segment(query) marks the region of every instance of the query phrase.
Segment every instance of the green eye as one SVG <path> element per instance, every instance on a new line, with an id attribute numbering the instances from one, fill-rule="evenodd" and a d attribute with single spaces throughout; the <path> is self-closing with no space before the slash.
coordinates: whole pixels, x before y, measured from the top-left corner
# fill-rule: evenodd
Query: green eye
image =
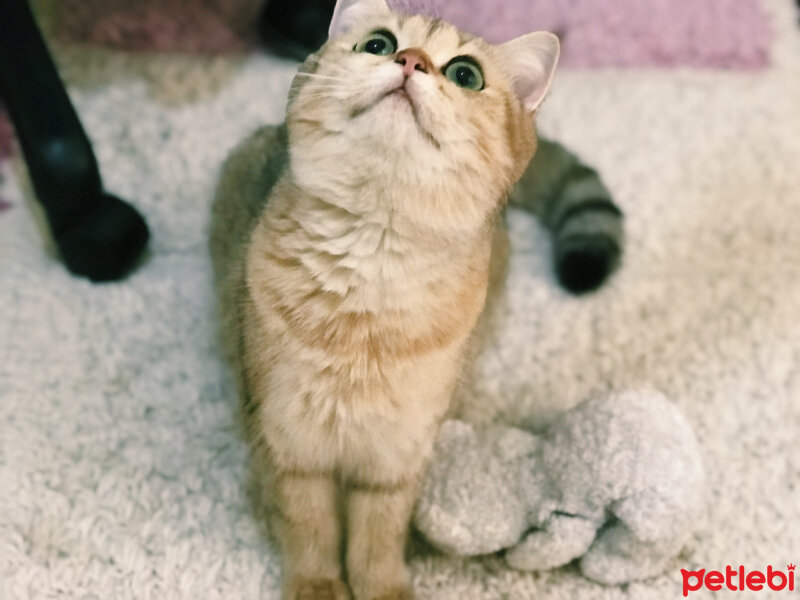
<path id="1" fill-rule="evenodd" d="M 485 84 L 483 74 L 479 66 L 471 59 L 463 58 L 457 58 L 450 62 L 444 71 L 446 77 L 460 87 L 476 91 L 484 90 Z"/>
<path id="2" fill-rule="evenodd" d="M 389 32 L 384 30 L 370 34 L 367 38 L 355 46 L 354 50 L 357 52 L 363 52 L 378 55 L 387 55 L 394 54 L 397 50 L 397 41 L 394 35 Z"/>

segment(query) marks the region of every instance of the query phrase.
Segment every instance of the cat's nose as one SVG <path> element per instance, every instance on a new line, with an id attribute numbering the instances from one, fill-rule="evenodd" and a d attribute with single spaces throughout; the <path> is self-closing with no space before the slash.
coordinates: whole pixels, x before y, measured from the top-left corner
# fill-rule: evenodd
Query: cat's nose
<path id="1" fill-rule="evenodd" d="M 403 66 L 403 72 L 406 77 L 410 76 L 416 71 L 420 71 L 424 73 L 428 73 L 433 70 L 433 65 L 429 56 L 421 48 L 411 48 L 399 52 L 395 62 Z"/>

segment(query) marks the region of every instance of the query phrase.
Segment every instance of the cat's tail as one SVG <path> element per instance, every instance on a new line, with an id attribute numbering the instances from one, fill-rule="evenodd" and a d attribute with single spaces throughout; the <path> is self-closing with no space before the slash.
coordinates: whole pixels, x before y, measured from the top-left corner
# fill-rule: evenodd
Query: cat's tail
<path id="1" fill-rule="evenodd" d="M 624 216 L 595 170 L 585 164 L 560 144 L 540 137 L 539 146 L 535 157 L 512 192 L 509 200 L 511 204 L 535 214 L 552 236 L 554 267 L 560 284 L 576 295 L 598 289 L 619 264 L 625 243 Z"/>
<path id="2" fill-rule="evenodd" d="M 596 290 L 619 265 L 624 246 L 624 216 L 595 170 L 587 166 L 560 144 L 540 137 L 536 156 L 511 194 L 510 203 L 535 214 L 552 235 L 554 266 L 559 281 L 569 291 L 578 294 Z"/>

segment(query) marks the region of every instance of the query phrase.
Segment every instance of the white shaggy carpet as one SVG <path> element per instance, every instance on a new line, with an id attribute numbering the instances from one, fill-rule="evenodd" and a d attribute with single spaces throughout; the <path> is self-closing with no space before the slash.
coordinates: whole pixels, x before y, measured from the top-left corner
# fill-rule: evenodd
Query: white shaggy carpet
<path id="1" fill-rule="evenodd" d="M 412 560 L 419 599 L 655 599 L 681 597 L 680 568 L 723 568 L 728 564 L 757 569 L 800 562 L 800 32 L 791 0 L 768 0 L 777 36 L 773 68 L 761 73 L 603 71 L 562 73 L 541 117 L 542 129 L 596 164 L 628 215 L 629 243 L 625 267 L 601 293 L 577 300 L 558 289 L 550 272 L 547 242 L 535 223 L 523 214 L 511 215 L 515 251 L 505 323 L 478 364 L 476 391 L 467 411 L 477 420 L 496 418 L 536 425 L 599 388 L 648 385 L 665 391 L 687 412 L 705 451 L 713 504 L 696 544 L 661 578 L 620 588 L 592 585 L 571 568 L 535 575 L 509 572 L 495 559 L 460 561 L 426 553 Z M 219 93 L 192 104 L 168 108 L 153 98 L 144 82 L 134 78 L 72 89 L 77 105 L 94 140 L 108 188 L 133 201 L 145 212 L 154 232 L 150 261 L 124 284 L 96 286 L 71 277 L 46 253 L 23 196 L 20 170 L 7 167 L 0 194 L 14 204 L 0 216 L 0 599 L 278 599 L 280 569 L 276 554 L 262 536 L 243 495 L 246 453 L 235 426 L 231 383 L 218 354 L 206 242 L 209 205 L 219 165 L 229 149 L 258 123 L 279 121 L 294 65 L 257 56 L 242 63 Z M 793 598 L 791 592 L 730 595 L 734 597 Z"/>

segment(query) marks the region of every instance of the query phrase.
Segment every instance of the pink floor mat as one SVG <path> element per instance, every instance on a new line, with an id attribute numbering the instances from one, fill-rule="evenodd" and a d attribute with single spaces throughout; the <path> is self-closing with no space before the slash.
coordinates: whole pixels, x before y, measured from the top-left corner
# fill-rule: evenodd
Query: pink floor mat
<path id="1" fill-rule="evenodd" d="M 772 35 L 767 18 L 759 0 L 413 0 L 392 0 L 395 5 L 413 12 L 423 11 L 440 17 L 493 42 L 501 42 L 536 29 L 555 31 L 561 36 L 563 44 L 562 66 L 589 68 L 596 67 L 672 67 L 681 66 L 728 69 L 755 69 L 767 66 Z"/>

